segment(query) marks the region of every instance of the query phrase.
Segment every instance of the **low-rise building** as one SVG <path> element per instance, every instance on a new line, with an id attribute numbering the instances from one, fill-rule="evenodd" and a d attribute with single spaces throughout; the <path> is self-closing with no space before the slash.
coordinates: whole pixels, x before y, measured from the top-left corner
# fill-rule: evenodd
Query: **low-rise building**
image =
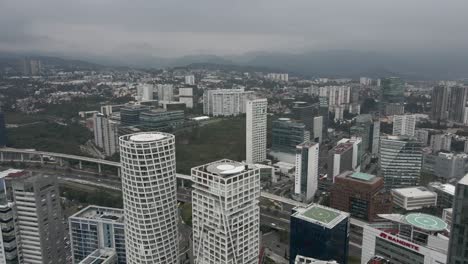
<path id="1" fill-rule="evenodd" d="M 455 186 L 451 184 L 443 184 L 439 182 L 431 182 L 433 183 L 429 183 L 428 187 L 429 189 L 437 194 L 437 207 L 442 208 L 452 208 L 453 206 L 453 202 L 455 194 Z"/>
<path id="2" fill-rule="evenodd" d="M 420 209 L 426 207 L 432 207 L 437 205 L 437 194 L 429 190 L 425 187 L 418 186 L 420 187 L 413 187 L 393 189 L 391 191 L 393 198 L 393 202 L 395 206 L 402 208 L 406 210 L 415 210 Z"/>

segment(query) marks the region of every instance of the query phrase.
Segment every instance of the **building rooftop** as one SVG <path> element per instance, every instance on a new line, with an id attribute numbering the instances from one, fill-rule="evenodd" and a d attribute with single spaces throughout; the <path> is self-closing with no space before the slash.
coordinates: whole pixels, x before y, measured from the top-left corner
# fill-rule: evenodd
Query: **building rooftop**
<path id="1" fill-rule="evenodd" d="M 78 212 L 71 216 L 73 218 L 78 218 L 98 220 L 112 222 L 123 223 L 124 221 L 124 214 L 123 209 L 116 208 L 104 207 L 90 205 L 90 206 L 87 207 Z"/>
<path id="2" fill-rule="evenodd" d="M 455 194 L 455 189 L 456 189 L 454 185 L 450 184 L 444 184 L 437 182 L 431 182 L 433 183 L 429 183 L 429 185 L 430 187 L 444 192 L 450 195 L 454 196 Z"/>
<path id="3" fill-rule="evenodd" d="M 353 143 L 342 143 L 338 145 L 333 148 L 333 149 L 336 155 L 337 154 L 341 154 L 353 148 Z"/>
<path id="4" fill-rule="evenodd" d="M 97 249 L 80 262 L 78 263 L 81 264 L 106 264 L 115 263 L 116 253 L 115 249 L 109 248 L 99 248 L 101 249 Z"/>
<path id="5" fill-rule="evenodd" d="M 434 216 L 426 214 L 420 213 L 410 213 L 405 216 L 405 219 L 408 223 L 417 228 L 429 231 L 444 231 L 447 227 L 448 226 L 446 222 L 444 222 L 441 218 Z"/>
<path id="6" fill-rule="evenodd" d="M 400 195 L 406 197 L 411 197 L 415 198 L 426 197 L 437 196 L 437 194 L 429 190 L 425 187 L 407 187 L 409 188 L 404 188 L 392 189 L 392 192 Z"/>
<path id="7" fill-rule="evenodd" d="M 350 175 L 351 178 L 360 180 L 365 181 L 371 181 L 377 177 L 374 175 L 369 174 L 365 173 L 357 172 L 355 172 Z"/>
<path id="8" fill-rule="evenodd" d="M 251 164 L 245 164 L 240 162 L 227 159 L 224 159 L 217 161 L 196 167 L 191 169 L 194 170 L 204 171 L 219 176 L 226 177 L 239 174 L 249 170 L 256 169 L 257 167 Z"/>
<path id="9" fill-rule="evenodd" d="M 23 174 L 24 170 L 14 169 L 11 168 L 0 172 L 0 178 L 4 178 L 11 175 L 18 174 Z"/>
<path id="10" fill-rule="evenodd" d="M 349 218 L 349 214 L 341 211 L 320 205 L 316 204 L 310 204 L 307 208 L 299 207 L 295 208 L 296 212 L 293 216 L 312 223 L 320 225 L 327 228 L 332 228 L 345 219 Z"/>
<path id="11" fill-rule="evenodd" d="M 466 175 L 458 182 L 459 184 L 468 185 L 468 174 Z"/>

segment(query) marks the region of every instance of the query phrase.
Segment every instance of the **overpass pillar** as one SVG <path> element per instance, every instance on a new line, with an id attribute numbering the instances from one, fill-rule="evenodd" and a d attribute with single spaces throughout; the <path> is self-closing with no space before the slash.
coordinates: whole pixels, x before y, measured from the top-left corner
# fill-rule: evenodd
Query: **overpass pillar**
<path id="1" fill-rule="evenodd" d="M 44 159 L 43 155 L 40 155 L 40 160 L 41 164 L 44 164 Z"/>
<path id="2" fill-rule="evenodd" d="M 0 156 L 1 161 L 4 161 L 4 153 L 2 152 L 1 151 Z"/>
<path id="3" fill-rule="evenodd" d="M 80 159 L 79 164 L 79 169 L 82 170 L 82 161 Z"/>
<path id="4" fill-rule="evenodd" d="M 63 166 L 63 159 L 61 158 L 57 159 L 59 160 L 59 165 L 62 166 Z"/>
<path id="5" fill-rule="evenodd" d="M 181 187 L 184 188 L 185 188 L 185 183 L 184 185 L 185 180 L 183 179 L 181 179 Z"/>
<path id="6" fill-rule="evenodd" d="M 21 160 L 23 163 L 24 159 L 24 154 L 21 154 Z"/>
<path id="7" fill-rule="evenodd" d="M 98 172 L 100 175 L 102 171 L 101 167 L 101 164 L 98 163 Z"/>

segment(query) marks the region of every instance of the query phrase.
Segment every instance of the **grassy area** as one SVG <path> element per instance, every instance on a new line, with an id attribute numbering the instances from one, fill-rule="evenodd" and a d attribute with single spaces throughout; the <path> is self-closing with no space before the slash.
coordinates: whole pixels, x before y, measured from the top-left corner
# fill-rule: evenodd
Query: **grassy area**
<path id="1" fill-rule="evenodd" d="M 192 204 L 190 203 L 185 203 L 181 208 L 181 216 L 184 223 L 190 226 L 192 225 Z"/>
<path id="2" fill-rule="evenodd" d="M 16 148 L 33 148 L 37 150 L 82 155 L 79 145 L 84 144 L 88 139 L 92 137 L 91 132 L 87 129 L 79 124 L 76 123 L 65 126 L 47 122 L 45 123 L 41 123 L 15 128 L 7 129 L 8 137 L 8 146 Z"/>
<path id="3" fill-rule="evenodd" d="M 27 114 L 19 112 L 6 112 L 5 115 L 5 122 L 8 124 L 25 124 L 43 121 L 47 121 L 47 117 L 45 115 L 37 114 Z"/>
<path id="4" fill-rule="evenodd" d="M 65 184 L 67 185 L 60 186 L 61 196 L 66 198 L 72 201 L 77 202 L 84 205 L 95 205 L 109 207 L 119 208 L 123 208 L 122 193 L 120 192 L 105 190 L 101 189 L 97 189 L 93 187 L 85 185 L 81 186 L 76 184 Z"/>
<path id="5" fill-rule="evenodd" d="M 351 264 L 360 264 L 361 262 L 361 258 L 356 256 L 349 256 L 348 259 L 348 263 Z"/>
<path id="6" fill-rule="evenodd" d="M 176 137 L 176 148 L 177 170 L 181 173 L 190 174 L 190 168 L 224 158 L 236 160 L 240 161 L 245 159 L 245 117 L 237 117 L 239 118 L 225 119 L 218 122 L 214 122 L 202 127 L 196 128 L 190 133 L 182 135 Z"/>

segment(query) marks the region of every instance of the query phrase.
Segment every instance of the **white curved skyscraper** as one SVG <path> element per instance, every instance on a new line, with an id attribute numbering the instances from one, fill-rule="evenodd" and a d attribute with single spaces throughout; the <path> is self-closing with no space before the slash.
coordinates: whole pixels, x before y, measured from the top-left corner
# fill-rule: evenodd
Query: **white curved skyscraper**
<path id="1" fill-rule="evenodd" d="M 121 168 L 123 197 L 125 221 L 125 239 L 127 260 L 129 264 L 174 264 L 178 263 L 178 240 L 177 217 L 175 145 L 175 137 L 170 134 L 158 132 L 125 135 L 120 137 Z"/>

